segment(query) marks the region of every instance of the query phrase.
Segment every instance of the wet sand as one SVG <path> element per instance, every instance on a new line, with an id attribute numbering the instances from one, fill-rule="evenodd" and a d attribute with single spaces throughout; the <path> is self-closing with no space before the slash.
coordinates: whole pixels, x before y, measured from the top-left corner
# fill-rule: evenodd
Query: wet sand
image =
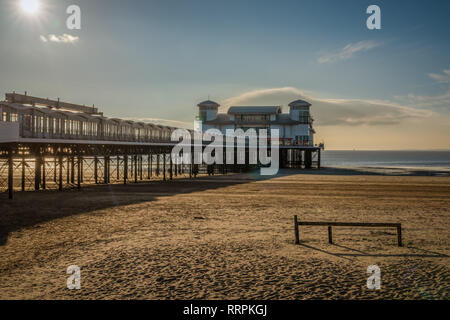
<path id="1" fill-rule="evenodd" d="M 375 173 L 340 169 L 326 169 L 319 171 L 284 171 L 277 177 L 265 179 L 249 174 L 232 175 L 140 184 L 87 187 L 80 191 L 17 193 L 14 201 L 7 200 L 5 194 L 0 197 L 0 299 L 301 299 L 450 299 L 450 177 L 421 175 L 416 173 L 396 175 L 385 171 Z M 404 247 L 397 247 L 395 229 L 382 229 L 340 227 L 333 230 L 335 245 L 328 244 L 326 227 L 301 227 L 300 232 L 301 245 L 294 245 L 293 218 L 294 213 L 302 220 L 323 221 L 402 222 Z M 67 290 L 66 267 L 77 264 L 81 269 L 81 290 Z M 366 268 L 374 263 L 381 268 L 381 290 L 368 290 Z"/>

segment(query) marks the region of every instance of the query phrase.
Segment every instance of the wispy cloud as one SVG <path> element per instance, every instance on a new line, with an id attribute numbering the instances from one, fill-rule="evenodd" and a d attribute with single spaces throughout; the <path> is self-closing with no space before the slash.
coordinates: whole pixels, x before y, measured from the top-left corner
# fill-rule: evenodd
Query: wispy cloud
<path id="1" fill-rule="evenodd" d="M 434 95 L 424 95 L 416 94 L 412 93 L 404 96 L 396 96 L 395 98 L 403 103 L 406 103 L 415 107 L 426 108 L 430 108 L 442 111 L 450 111 L 450 69 L 444 69 L 442 73 L 429 73 L 428 76 L 432 79 L 446 87 L 446 91 L 440 94 Z"/>
<path id="2" fill-rule="evenodd" d="M 79 37 L 77 36 L 73 36 L 68 34 L 58 35 L 53 34 L 49 34 L 48 36 L 41 35 L 40 38 L 41 41 L 45 43 L 49 42 L 62 43 L 74 43 L 78 41 L 79 39 Z"/>
<path id="3" fill-rule="evenodd" d="M 368 40 L 362 41 L 355 43 L 351 43 L 347 45 L 341 49 L 335 52 L 326 53 L 322 55 L 318 58 L 317 62 L 321 64 L 326 63 L 332 63 L 352 58 L 356 53 L 360 52 L 364 52 L 373 49 L 382 45 L 382 43 Z"/>
<path id="4" fill-rule="evenodd" d="M 434 113 L 429 110 L 422 110 L 388 101 L 369 100 L 359 99 L 325 99 L 309 94 L 295 87 L 283 87 L 249 91 L 227 99 L 222 104 L 227 107 L 233 105 L 277 105 L 281 102 L 289 103 L 291 101 L 299 98 L 306 100 L 312 104 L 313 112 L 317 119 L 317 124 L 322 126 L 339 125 L 345 125 L 349 126 L 364 125 L 372 126 L 381 125 L 396 125 L 407 119 L 422 119 L 430 116 Z"/>
<path id="5" fill-rule="evenodd" d="M 437 81 L 441 83 L 449 83 L 450 85 L 450 69 L 443 70 L 443 73 L 441 74 L 431 73 L 427 75 L 432 79 Z"/>

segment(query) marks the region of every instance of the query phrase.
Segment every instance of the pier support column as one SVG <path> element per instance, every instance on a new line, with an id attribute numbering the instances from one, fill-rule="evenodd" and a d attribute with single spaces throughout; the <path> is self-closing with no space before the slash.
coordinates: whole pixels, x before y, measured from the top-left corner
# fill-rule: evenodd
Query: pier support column
<path id="1" fill-rule="evenodd" d="M 117 179 L 115 180 L 119 181 L 120 179 L 120 158 L 121 157 L 117 156 L 116 161 L 116 173 L 117 177 L 116 175 Z"/>
<path id="2" fill-rule="evenodd" d="M 127 184 L 128 172 L 128 155 L 124 155 L 124 182 L 125 186 Z"/>
<path id="3" fill-rule="evenodd" d="M 56 185 L 57 181 L 57 158 L 55 154 L 53 160 L 54 176 L 54 182 Z"/>
<path id="4" fill-rule="evenodd" d="M 25 157 L 22 157 L 21 170 L 22 168 L 21 177 L 21 190 L 24 191 L 25 191 L 25 175 L 26 165 L 26 161 Z"/>
<path id="5" fill-rule="evenodd" d="M 98 158 L 96 155 L 94 158 L 94 178 L 95 184 L 98 184 Z"/>
<path id="6" fill-rule="evenodd" d="M 14 166 L 13 160 L 13 156 L 12 149 L 10 149 L 8 157 L 8 195 L 9 199 L 13 199 L 14 194 L 13 177 L 13 164 Z"/>
<path id="7" fill-rule="evenodd" d="M 318 152 L 318 161 L 317 168 L 320 169 L 321 167 L 321 150 L 319 147 Z"/>
<path id="8" fill-rule="evenodd" d="M 41 161 L 42 163 L 42 189 L 45 190 L 46 190 L 46 166 L 45 157 L 43 156 Z"/>
<path id="9" fill-rule="evenodd" d="M 59 187 L 59 191 L 62 191 L 63 189 L 63 176 L 62 178 L 63 172 L 63 156 L 61 155 L 59 155 L 59 160 L 58 158 L 59 166 L 59 181 L 58 183 Z"/>
<path id="10" fill-rule="evenodd" d="M 104 184 L 108 184 L 109 182 L 109 174 L 110 172 L 109 167 L 110 165 L 109 156 L 105 156 L 104 159 Z"/>
<path id="11" fill-rule="evenodd" d="M 174 166 L 171 154 L 169 155 L 170 157 L 169 162 L 170 160 L 170 166 L 169 170 L 170 180 L 173 180 L 173 166 Z"/>
<path id="12" fill-rule="evenodd" d="M 134 182 L 137 183 L 138 181 L 138 174 L 137 155 L 134 155 L 133 160 L 134 158 Z"/>
<path id="13" fill-rule="evenodd" d="M 147 167 L 148 171 L 147 169 L 148 173 L 148 179 L 150 180 L 152 176 L 152 156 L 150 153 L 148 156 L 148 169 Z"/>
<path id="14" fill-rule="evenodd" d="M 39 153 L 36 157 L 35 162 L 35 190 L 39 190 L 40 189 L 41 175 L 41 167 L 42 163 L 41 160 L 41 156 Z"/>
<path id="15" fill-rule="evenodd" d="M 71 175 L 70 180 L 73 185 L 75 182 L 75 158 L 73 155 L 71 158 Z"/>
<path id="16" fill-rule="evenodd" d="M 156 176 L 159 177 L 160 173 L 160 154 L 157 154 L 156 157 Z"/>
<path id="17" fill-rule="evenodd" d="M 167 154 L 163 153 L 163 180 L 166 181 L 166 155 Z"/>
<path id="18" fill-rule="evenodd" d="M 80 172 L 81 179 L 80 180 L 82 184 L 84 181 L 84 159 L 82 156 L 81 161 L 80 170 L 81 174 Z"/>
<path id="19" fill-rule="evenodd" d="M 312 166 L 312 154 L 311 150 L 305 150 L 305 167 L 306 169 L 310 169 Z"/>
<path id="20" fill-rule="evenodd" d="M 139 161 L 140 165 L 139 167 L 140 171 L 140 179 L 142 182 L 143 178 L 143 157 L 141 154 L 139 157 Z"/>
<path id="21" fill-rule="evenodd" d="M 80 189 L 81 189 L 81 164 L 82 158 L 79 156 L 78 155 L 77 162 L 77 188 Z"/>
<path id="22" fill-rule="evenodd" d="M 192 151 L 192 147 L 191 149 L 190 156 L 189 171 L 189 176 L 190 180 L 192 178 L 193 170 L 194 155 Z"/>

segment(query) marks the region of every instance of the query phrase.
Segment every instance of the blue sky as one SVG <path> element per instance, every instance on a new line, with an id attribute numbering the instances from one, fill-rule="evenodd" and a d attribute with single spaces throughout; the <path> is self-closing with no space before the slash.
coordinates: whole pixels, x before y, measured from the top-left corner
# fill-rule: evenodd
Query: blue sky
<path id="1" fill-rule="evenodd" d="M 1 0 L 0 5 L 0 92 L 27 91 L 36 96 L 55 97 L 78 103 L 97 104 L 109 117 L 160 118 L 186 122 L 192 121 L 198 102 L 209 97 L 225 106 L 230 103 L 249 104 L 266 102 L 285 105 L 298 96 L 312 100 L 318 135 L 333 148 L 376 148 L 401 149 L 450 148 L 450 79 L 446 70 L 450 70 L 450 26 L 447 21 L 450 10 L 450 1 L 211 1 L 69 0 L 41 0 L 41 11 L 33 16 L 25 15 L 18 6 L 19 0 Z M 65 9 L 72 4 L 80 5 L 82 15 L 82 30 L 67 30 Z M 372 4 L 381 6 L 382 30 L 367 30 L 365 9 Z M 41 41 L 52 35 L 61 40 L 65 33 L 73 37 L 74 41 Z"/>

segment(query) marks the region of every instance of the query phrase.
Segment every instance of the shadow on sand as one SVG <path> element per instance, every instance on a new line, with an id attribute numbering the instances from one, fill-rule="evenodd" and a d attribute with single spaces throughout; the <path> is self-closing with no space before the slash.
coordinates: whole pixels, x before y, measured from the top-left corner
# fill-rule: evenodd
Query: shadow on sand
<path id="1" fill-rule="evenodd" d="M 61 192 L 57 191 L 45 191 L 15 192 L 14 200 L 8 200 L 6 194 L 0 195 L 0 246 L 6 244 L 10 233 L 24 228 L 36 226 L 45 222 L 74 215 L 115 207 L 154 201 L 160 197 L 164 197 L 218 189 L 233 185 L 249 183 L 299 173 L 294 170 L 281 170 L 277 176 L 260 176 L 259 170 L 246 173 L 209 176 L 200 176 L 194 179 L 180 178 L 169 181 L 154 180 L 128 184 L 92 185 L 84 185 L 81 190 L 73 189 L 68 189 Z"/>
<path id="2" fill-rule="evenodd" d="M 62 192 L 55 191 L 23 192 L 15 192 L 15 200 L 8 200 L 6 193 L 0 195 L 0 245 L 5 245 L 10 233 L 28 227 L 35 226 L 48 221 L 74 215 L 120 206 L 152 201 L 159 197 L 218 189 L 233 185 L 242 184 L 286 176 L 304 174 L 341 175 L 345 176 L 352 175 L 397 175 L 393 172 L 375 172 L 365 171 L 360 168 L 324 168 L 320 169 L 281 169 L 276 176 L 261 176 L 258 169 L 250 173 L 219 175 L 210 177 L 204 176 L 193 179 L 182 178 L 164 182 L 160 180 L 146 181 L 134 184 L 90 185 L 83 186 L 81 190 L 69 189 Z M 408 175 L 430 175 L 422 171 L 412 171 Z"/>
<path id="3" fill-rule="evenodd" d="M 450 256 L 443 254 L 422 249 L 411 246 L 405 246 L 404 248 L 421 251 L 426 253 L 420 254 L 411 253 L 393 254 L 374 254 L 368 253 L 349 247 L 341 245 L 335 244 L 329 245 L 331 246 L 340 248 L 357 253 L 347 253 L 333 252 L 318 248 L 301 242 L 300 245 L 306 248 L 314 250 L 323 253 L 328 254 L 333 256 L 350 260 L 349 257 L 394 257 L 427 258 L 449 258 Z"/>

